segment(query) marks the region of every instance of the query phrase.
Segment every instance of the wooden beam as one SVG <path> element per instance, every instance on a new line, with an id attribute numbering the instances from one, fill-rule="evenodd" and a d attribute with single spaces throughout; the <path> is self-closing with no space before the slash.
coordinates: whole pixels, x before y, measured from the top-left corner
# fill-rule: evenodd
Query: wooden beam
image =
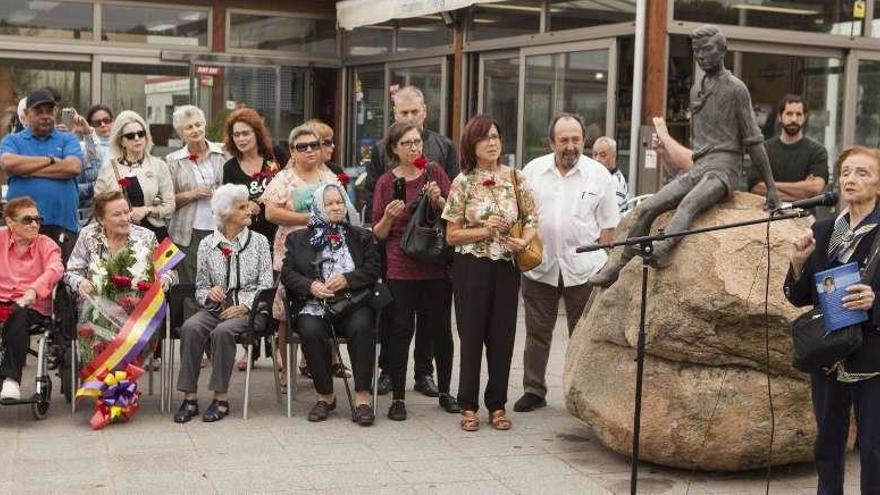
<path id="1" fill-rule="evenodd" d="M 656 116 L 665 116 L 666 104 L 668 55 L 667 50 L 667 15 L 667 0 L 647 0 L 647 11 L 645 45 L 645 65 L 643 94 L 642 117 L 643 125 L 651 125 L 651 119 Z M 658 189 L 661 183 L 662 165 L 658 163 L 656 170 L 654 189 Z"/>
<path id="2" fill-rule="evenodd" d="M 456 17 L 454 28 L 454 48 L 452 68 L 452 93 L 451 132 L 450 137 L 454 143 L 458 143 L 460 138 L 462 114 L 462 100 L 464 79 L 463 74 L 463 62 L 464 16 L 460 13 Z"/>

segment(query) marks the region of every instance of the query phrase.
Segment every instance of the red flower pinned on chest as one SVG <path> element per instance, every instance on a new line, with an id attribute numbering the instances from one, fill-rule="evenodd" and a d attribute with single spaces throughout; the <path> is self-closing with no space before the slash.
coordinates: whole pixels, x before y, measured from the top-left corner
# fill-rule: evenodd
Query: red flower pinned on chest
<path id="1" fill-rule="evenodd" d="M 126 288 L 130 287 L 132 280 L 130 277 L 122 275 L 112 275 L 110 278 L 110 282 L 115 286 L 119 288 Z"/>
<path id="2" fill-rule="evenodd" d="M 120 178 L 118 181 L 119 186 L 124 189 L 130 187 L 132 182 L 129 178 Z"/>
<path id="3" fill-rule="evenodd" d="M 417 158 L 413 161 L 413 165 L 419 170 L 423 170 L 427 167 L 428 161 L 428 160 L 423 156 Z"/>
<path id="4" fill-rule="evenodd" d="M 227 258 L 229 258 L 232 254 L 232 249 L 224 246 L 220 248 L 222 254 Z"/>
<path id="5" fill-rule="evenodd" d="M 142 292 L 146 292 L 150 289 L 151 285 L 150 283 L 144 280 L 142 280 L 137 283 L 137 289 Z"/>
<path id="6" fill-rule="evenodd" d="M 494 187 L 496 184 L 495 180 L 490 177 L 483 180 L 482 183 L 483 186 L 489 188 Z"/>
<path id="7" fill-rule="evenodd" d="M 331 246 L 335 246 L 339 245 L 342 241 L 342 236 L 338 233 L 330 233 L 327 237 L 328 241 L 330 242 Z"/>
<path id="8" fill-rule="evenodd" d="M 4 322 L 8 319 L 11 314 L 13 310 L 13 304 L 2 304 L 0 307 L 0 323 Z"/>
<path id="9" fill-rule="evenodd" d="M 198 154 L 194 153 L 190 153 L 188 156 L 188 158 L 190 161 L 197 162 L 199 158 Z"/>
<path id="10" fill-rule="evenodd" d="M 340 183 L 344 185 L 348 183 L 350 179 L 349 175 L 343 172 L 338 174 L 337 173 L 337 178 Z"/>

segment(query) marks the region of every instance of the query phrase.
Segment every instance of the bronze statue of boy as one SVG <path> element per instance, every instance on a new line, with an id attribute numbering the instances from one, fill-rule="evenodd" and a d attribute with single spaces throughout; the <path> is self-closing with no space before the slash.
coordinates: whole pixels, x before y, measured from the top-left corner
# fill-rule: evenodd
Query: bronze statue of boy
<path id="1" fill-rule="evenodd" d="M 673 180 L 644 202 L 627 236 L 634 237 L 648 235 L 651 224 L 659 214 L 678 207 L 665 229 L 665 233 L 677 233 L 685 231 L 697 215 L 715 204 L 732 195 L 741 174 L 744 152 L 748 152 L 753 166 L 757 168 L 767 186 L 766 208 L 773 209 L 779 205 L 779 197 L 763 144 L 764 139 L 756 121 L 749 93 L 745 85 L 725 68 L 723 63 L 727 45 L 725 37 L 715 25 L 703 25 L 692 31 L 691 38 L 694 55 L 705 76 L 691 88 L 689 109 L 691 114 L 692 130 L 693 167 Z M 616 281 L 620 271 L 638 252 L 638 246 L 626 246 L 617 264 L 608 264 L 588 281 L 593 285 L 608 287 Z M 650 261 L 654 266 L 665 266 L 671 251 L 681 238 L 672 238 L 655 242 Z"/>

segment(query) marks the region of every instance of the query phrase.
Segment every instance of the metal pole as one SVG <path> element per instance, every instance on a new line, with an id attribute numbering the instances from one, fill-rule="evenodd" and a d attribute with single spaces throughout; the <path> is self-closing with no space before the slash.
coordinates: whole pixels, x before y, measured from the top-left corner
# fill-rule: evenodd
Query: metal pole
<path id="1" fill-rule="evenodd" d="M 642 397 L 645 353 L 647 292 L 648 270 L 648 259 L 653 249 L 653 241 L 648 241 L 642 248 L 641 256 L 642 260 L 641 296 L 639 329 L 637 342 L 636 359 L 637 365 L 633 427 L 633 435 L 631 469 L 631 495 L 637 495 L 638 472 L 640 437 L 640 420 Z"/>
<path id="2" fill-rule="evenodd" d="M 639 139 L 641 123 L 643 88 L 645 52 L 646 8 L 647 0 L 636 0 L 636 17 L 634 47 L 633 91 L 632 96 L 630 140 L 629 156 L 630 160 L 629 166 L 628 181 L 630 191 L 636 191 L 637 183 L 639 148 Z"/>

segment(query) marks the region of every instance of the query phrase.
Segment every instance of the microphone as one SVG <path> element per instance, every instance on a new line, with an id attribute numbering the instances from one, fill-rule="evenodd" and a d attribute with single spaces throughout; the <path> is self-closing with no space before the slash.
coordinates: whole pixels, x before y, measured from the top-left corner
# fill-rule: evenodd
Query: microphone
<path id="1" fill-rule="evenodd" d="M 783 202 L 775 211 L 800 208 L 803 209 L 807 209 L 819 206 L 834 206 L 838 203 L 839 195 L 836 191 L 829 191 L 813 197 L 801 200 L 790 202 Z"/>

